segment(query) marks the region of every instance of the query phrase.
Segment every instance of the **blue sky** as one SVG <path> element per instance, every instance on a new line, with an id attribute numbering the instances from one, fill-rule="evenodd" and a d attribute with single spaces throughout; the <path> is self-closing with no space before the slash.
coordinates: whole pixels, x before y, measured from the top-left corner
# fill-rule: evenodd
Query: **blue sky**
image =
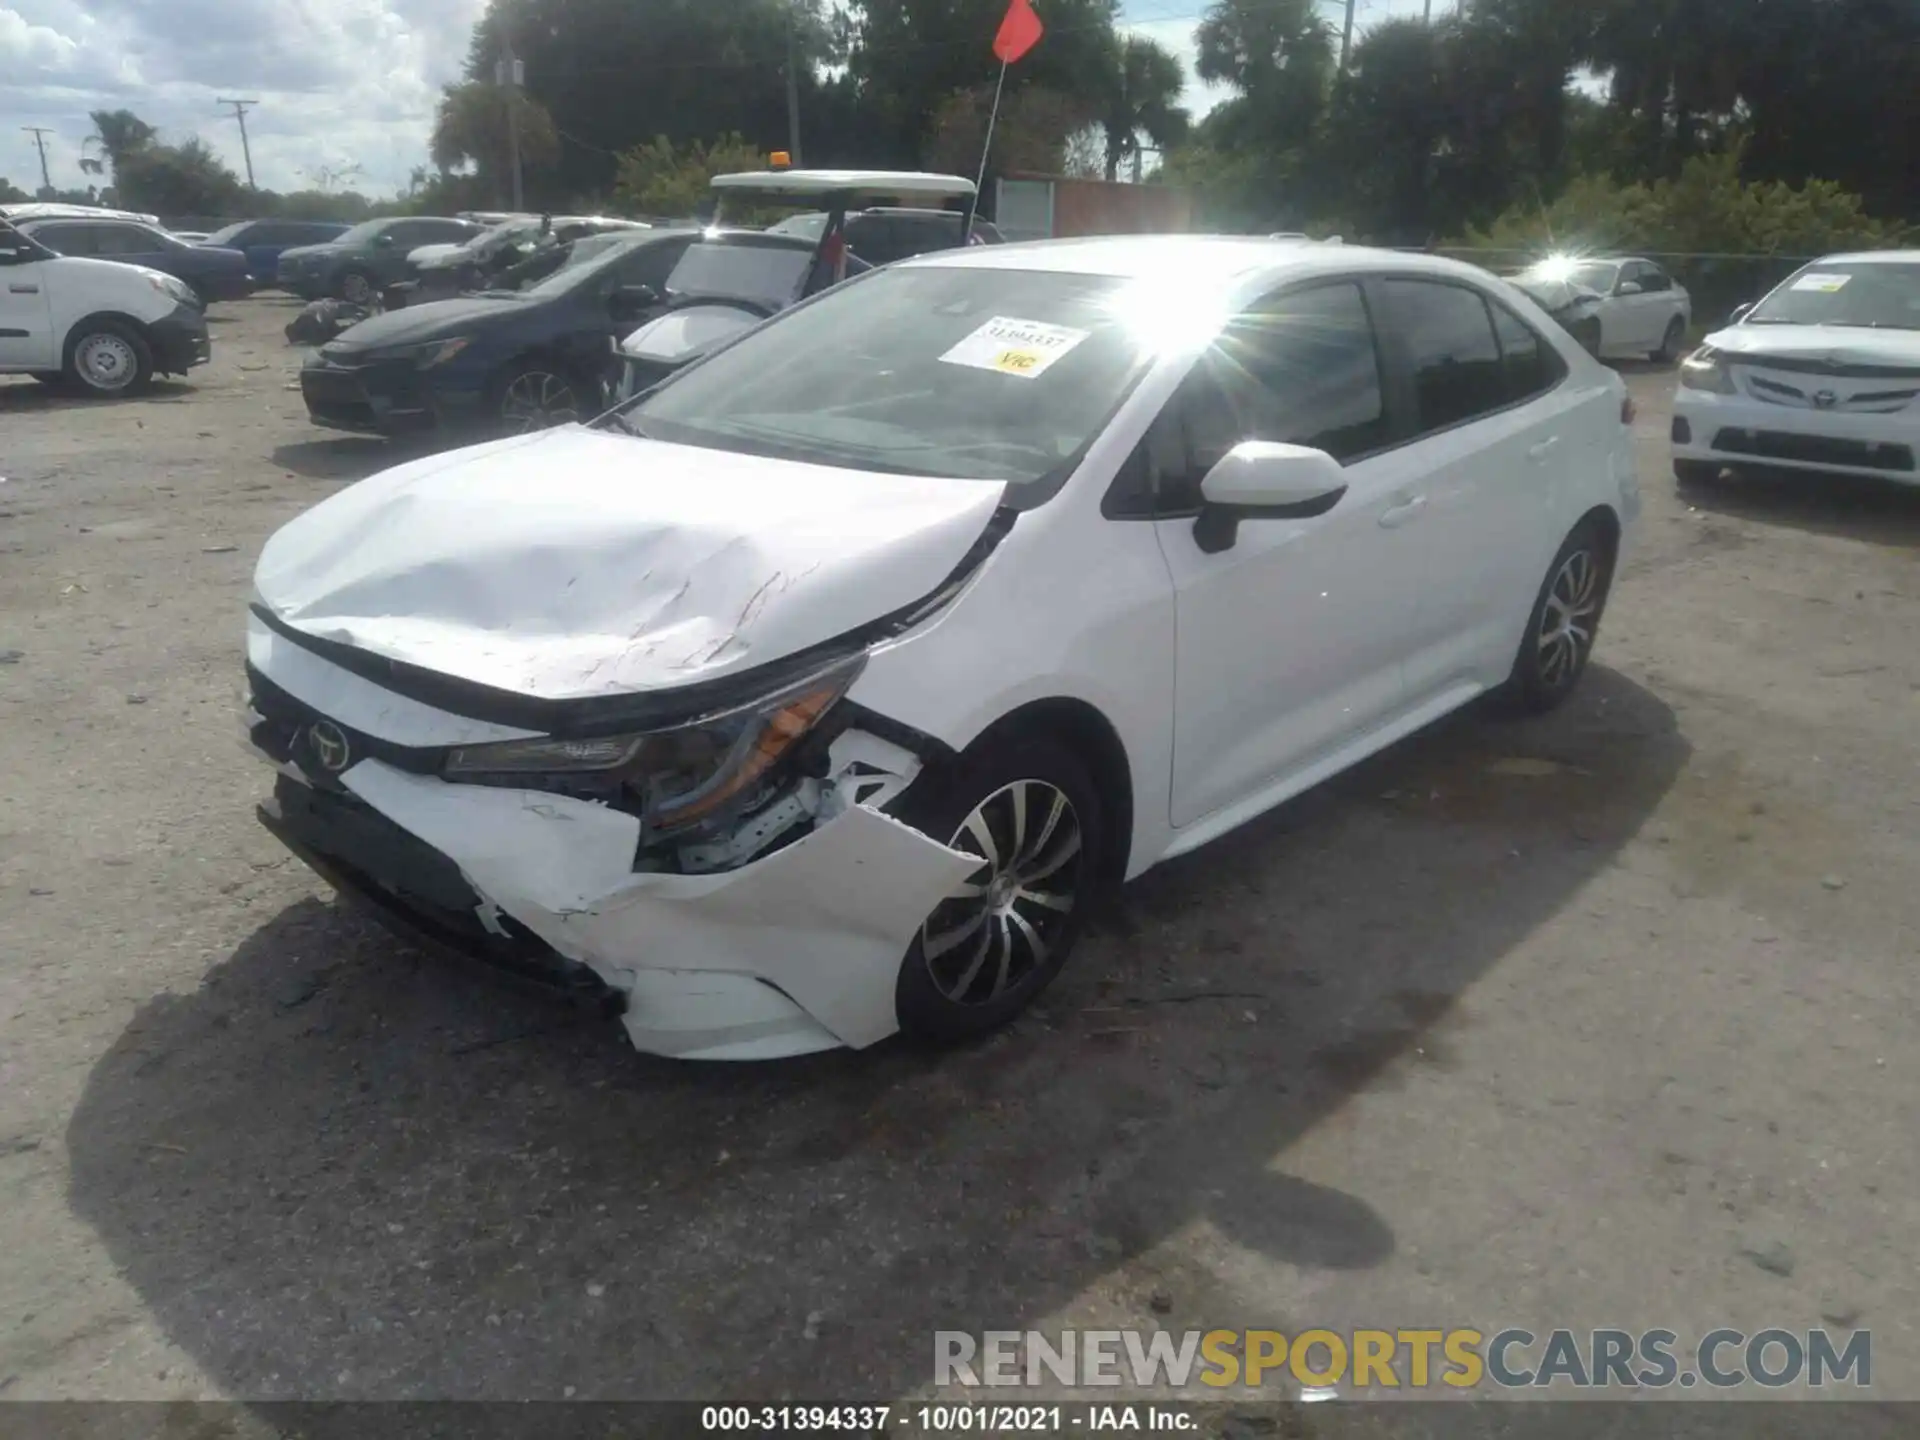
<path id="1" fill-rule="evenodd" d="M 0 0 L 0 174 L 29 191 L 39 183 L 39 160 L 26 126 L 45 126 L 53 183 L 64 188 L 86 183 L 78 165 L 91 109 L 132 108 L 174 140 L 197 132 L 239 171 L 243 167 L 238 129 L 214 102 L 223 95 L 260 99 L 248 122 L 258 183 L 277 189 L 301 188 L 330 173 L 369 192 L 392 192 L 423 159 L 438 89 L 458 74 L 479 0 Z M 1125 10 L 1125 27 L 1161 40 L 1192 69 L 1192 34 L 1205 0 L 1136 0 Z M 1358 0 L 1357 29 L 1400 13 L 1419 13 L 1424 0 Z M 1197 116 L 1221 97 L 1190 79 L 1187 103 Z M 1329 17 L 1339 19 L 1338 0 L 1322 0 Z"/>

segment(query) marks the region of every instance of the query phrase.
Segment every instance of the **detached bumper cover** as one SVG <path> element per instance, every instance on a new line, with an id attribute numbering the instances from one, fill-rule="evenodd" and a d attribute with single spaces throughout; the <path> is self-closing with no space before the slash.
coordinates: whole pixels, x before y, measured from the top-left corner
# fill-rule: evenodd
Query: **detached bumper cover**
<path id="1" fill-rule="evenodd" d="M 854 805 L 787 846 L 737 870 L 705 875 L 634 873 L 639 820 L 610 808 L 547 793 L 453 784 L 365 759 L 339 777 L 345 796 L 335 799 L 283 776 L 275 807 L 261 817 L 325 875 L 406 911 L 439 939 L 474 954 L 562 979 L 579 967 L 625 998 L 624 1024 L 638 1049 L 688 1058 L 748 1059 L 875 1043 L 897 1029 L 894 994 L 900 962 L 923 919 L 979 862 L 871 809 Z"/>
<path id="2" fill-rule="evenodd" d="M 360 433 L 395 436 L 474 422 L 481 412 L 481 392 L 456 385 L 429 384 L 429 375 L 408 362 L 382 362 L 360 366 L 340 365 L 316 355 L 301 370 L 301 388 L 311 421 L 320 426 Z"/>
<path id="3" fill-rule="evenodd" d="M 1854 413 L 1760 401 L 1745 395 L 1723 395 L 1679 388 L 1673 409 L 1675 438 L 1674 458 L 1732 464 L 1745 463 L 1879 476 L 1908 484 L 1920 484 L 1920 406 L 1890 413 Z"/>

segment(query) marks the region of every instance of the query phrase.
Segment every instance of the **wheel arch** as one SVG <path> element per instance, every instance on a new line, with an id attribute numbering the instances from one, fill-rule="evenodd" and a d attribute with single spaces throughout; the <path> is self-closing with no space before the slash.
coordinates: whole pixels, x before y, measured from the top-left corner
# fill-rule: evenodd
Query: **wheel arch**
<path id="1" fill-rule="evenodd" d="M 1618 513 L 1611 505 L 1603 503 L 1594 506 L 1581 515 L 1568 532 L 1569 536 L 1581 528 L 1590 524 L 1598 528 L 1606 539 L 1609 565 L 1618 560 L 1623 531 Z"/>
<path id="2" fill-rule="evenodd" d="M 152 350 L 154 342 L 151 331 L 147 323 L 126 312 L 112 309 L 102 309 L 86 313 L 68 324 L 60 342 L 60 365 L 64 368 L 71 364 L 74 350 L 79 338 L 87 332 L 88 327 L 110 322 L 123 328 L 132 330 Z"/>
<path id="3" fill-rule="evenodd" d="M 1134 832 L 1134 789 L 1131 761 L 1118 731 L 1106 715 L 1088 701 L 1074 697 L 1056 696 L 1027 701 L 993 722 L 969 743 L 968 750 L 1015 735 L 1042 733 L 1061 741 L 1085 762 L 1107 810 L 1105 818 L 1109 846 L 1102 883 L 1117 886 L 1127 873 Z"/>

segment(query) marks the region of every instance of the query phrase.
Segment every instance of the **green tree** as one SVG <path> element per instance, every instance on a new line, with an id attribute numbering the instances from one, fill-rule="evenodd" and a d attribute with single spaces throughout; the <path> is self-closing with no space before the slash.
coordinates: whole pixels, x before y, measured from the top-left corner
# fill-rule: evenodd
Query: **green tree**
<path id="1" fill-rule="evenodd" d="M 1238 91 L 1243 100 L 1232 103 L 1227 119 L 1243 143 L 1288 147 L 1308 143 L 1325 110 L 1336 60 L 1335 39 L 1331 26 L 1318 15 L 1314 0 L 1214 0 L 1196 29 L 1197 71 L 1202 80 L 1228 85 Z"/>
<path id="2" fill-rule="evenodd" d="M 161 214 L 215 216 L 230 214 L 247 207 L 247 192 L 239 177 L 198 137 L 192 137 L 176 146 L 149 141 L 115 161 L 115 192 L 121 204 Z"/>
<path id="3" fill-rule="evenodd" d="M 694 216 L 708 196 L 710 180 L 717 174 L 765 168 L 765 154 L 735 134 L 726 134 L 708 145 L 697 141 L 677 146 L 664 135 L 630 149 L 618 158 L 613 189 L 615 204 L 642 214 L 673 218 Z"/>
<path id="4" fill-rule="evenodd" d="M 561 144 L 551 114 L 528 94 L 489 83 L 470 81 L 446 88 L 439 103 L 429 145 L 430 158 L 444 176 L 472 166 L 478 180 L 480 193 L 493 195 L 502 207 L 511 201 L 511 151 L 508 132 L 510 113 L 517 122 L 519 151 L 523 177 L 532 176 L 534 193 L 547 189 L 540 180 L 557 160 Z"/>
<path id="5" fill-rule="evenodd" d="M 1004 98 L 993 131 L 987 186 L 1001 173 L 1020 172 L 1055 175 L 1069 172 L 1069 153 L 1076 138 L 1096 122 L 1090 105 L 1074 97 L 1048 88 L 1030 86 Z M 973 177 L 979 168 L 994 87 L 984 84 L 950 94 L 934 111 L 921 161 L 931 170 Z"/>
<path id="6" fill-rule="evenodd" d="M 0 204 L 9 204 L 30 201 L 31 197 L 27 192 L 17 189 L 5 176 L 0 176 Z"/>
<path id="7" fill-rule="evenodd" d="M 1189 115 L 1178 103 L 1185 86 L 1185 74 L 1178 58 L 1159 44 L 1143 36 L 1131 35 L 1117 39 L 1103 90 L 1100 123 L 1104 133 L 1104 173 L 1109 182 L 1117 178 L 1120 165 L 1140 154 L 1142 136 L 1164 152 L 1184 139 L 1189 129 Z"/>
<path id="8" fill-rule="evenodd" d="M 127 109 L 92 111 L 89 116 L 94 128 L 83 143 L 80 167 L 84 173 L 109 176 L 116 188 L 119 184 L 121 164 L 128 158 L 157 141 L 158 130 Z"/>

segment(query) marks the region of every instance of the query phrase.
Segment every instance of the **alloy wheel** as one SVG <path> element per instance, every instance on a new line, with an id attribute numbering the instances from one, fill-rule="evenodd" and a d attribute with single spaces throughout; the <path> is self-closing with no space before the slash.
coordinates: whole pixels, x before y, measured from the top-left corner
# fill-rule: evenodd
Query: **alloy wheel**
<path id="1" fill-rule="evenodd" d="M 1537 642 L 1539 679 L 1548 688 L 1557 688 L 1570 682 L 1578 673 L 1592 647 L 1601 601 L 1602 567 L 1593 552 L 1579 548 L 1567 556 L 1550 585 L 1542 612 Z"/>
<path id="2" fill-rule="evenodd" d="M 932 913 L 921 929 L 921 950 L 932 981 L 941 994 L 957 1004 L 978 1005 L 994 1001 L 1047 964 L 1076 905 L 1084 838 L 1080 818 L 1065 792 L 1044 780 L 1017 780 L 993 792 L 975 807 L 949 841 L 950 848 L 978 857 L 982 863 Z"/>
<path id="3" fill-rule="evenodd" d="M 360 306 L 369 305 L 373 297 L 373 288 L 367 277 L 357 272 L 349 272 L 341 281 L 341 297 L 348 302 Z"/>
<path id="4" fill-rule="evenodd" d="M 122 336 L 105 332 L 86 335 L 75 349 L 75 367 L 91 387 L 101 392 L 116 392 L 130 384 L 139 371 L 139 360 L 131 344 Z"/>
<path id="5" fill-rule="evenodd" d="M 500 418 L 510 433 L 523 434 L 579 420 L 578 403 L 572 385 L 564 378 L 545 371 L 527 371 L 515 377 L 502 394 Z"/>

